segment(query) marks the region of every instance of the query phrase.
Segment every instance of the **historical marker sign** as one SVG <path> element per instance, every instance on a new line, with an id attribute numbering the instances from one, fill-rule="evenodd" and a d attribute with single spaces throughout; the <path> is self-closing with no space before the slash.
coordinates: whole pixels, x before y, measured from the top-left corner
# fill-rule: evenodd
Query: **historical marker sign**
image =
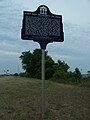
<path id="1" fill-rule="evenodd" d="M 51 13 L 48 7 L 44 5 L 40 5 L 42 6 L 39 6 L 37 10 L 34 12 L 24 11 L 23 18 L 22 30 L 21 34 L 21 38 L 25 40 L 33 40 L 39 43 L 41 47 L 42 51 L 42 114 L 46 113 L 45 112 L 45 54 L 44 50 L 46 49 L 46 45 L 51 42 L 63 42 L 64 40 L 63 25 L 62 20 L 62 16 L 60 15 L 56 15 Z"/>
<path id="2" fill-rule="evenodd" d="M 61 15 L 56 15 L 51 13 L 48 7 L 44 5 L 40 5 L 42 6 L 39 6 L 37 10 L 34 12 L 32 12 L 24 11 L 23 17 L 23 21 L 22 32 L 21 38 L 25 40 L 33 40 L 37 42 L 41 45 L 41 48 L 45 49 L 47 44 L 51 42 L 63 42 L 64 40 L 63 30 L 62 17 Z"/>

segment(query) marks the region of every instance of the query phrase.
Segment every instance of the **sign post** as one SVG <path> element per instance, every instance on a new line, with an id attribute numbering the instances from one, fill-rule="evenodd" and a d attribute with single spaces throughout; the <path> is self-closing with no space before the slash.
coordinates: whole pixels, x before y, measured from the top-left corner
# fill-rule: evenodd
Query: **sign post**
<path id="1" fill-rule="evenodd" d="M 42 50 L 42 114 L 44 114 L 46 110 L 45 109 L 45 50 L 48 43 L 55 42 L 63 42 L 64 40 L 64 34 L 63 29 L 62 16 L 60 15 L 56 15 L 50 12 L 49 8 L 47 6 L 43 5 L 42 5 L 38 7 L 36 11 L 32 12 L 26 11 L 23 12 L 23 18 L 21 34 L 21 38 L 24 40 L 32 40 L 39 43 Z"/>
<path id="2" fill-rule="evenodd" d="M 46 50 L 42 49 L 42 114 L 44 114 L 46 110 L 45 109 L 45 51 Z"/>

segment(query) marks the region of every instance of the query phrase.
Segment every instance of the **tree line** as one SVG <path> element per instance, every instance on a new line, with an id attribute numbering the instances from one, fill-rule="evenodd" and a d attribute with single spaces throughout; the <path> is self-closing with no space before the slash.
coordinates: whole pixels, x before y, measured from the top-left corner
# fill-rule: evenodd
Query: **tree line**
<path id="1" fill-rule="evenodd" d="M 51 56 L 49 56 L 47 51 L 45 51 L 45 77 L 46 81 L 48 79 L 50 79 L 54 81 L 58 82 L 62 83 L 61 82 L 65 83 L 69 82 L 80 83 L 81 81 L 80 82 L 81 77 L 81 73 L 79 69 L 80 68 L 75 68 L 75 71 L 74 72 L 70 71 L 70 66 L 66 63 L 64 62 L 66 61 L 57 60 L 57 62 L 55 62 Z M 33 78 L 41 79 L 41 59 L 42 61 L 41 49 L 35 49 L 32 53 L 29 51 L 22 52 L 21 56 L 20 57 L 22 64 L 22 66 L 25 71 L 25 72 L 20 75 Z"/>

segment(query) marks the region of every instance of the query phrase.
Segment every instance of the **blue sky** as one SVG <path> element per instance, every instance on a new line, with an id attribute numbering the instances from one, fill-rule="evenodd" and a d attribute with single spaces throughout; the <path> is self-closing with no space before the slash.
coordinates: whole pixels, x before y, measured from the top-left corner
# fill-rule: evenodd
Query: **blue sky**
<path id="1" fill-rule="evenodd" d="M 81 73 L 86 73 L 90 68 L 90 12 L 89 14 L 90 8 L 90 0 L 74 0 L 76 1 L 68 0 L 24 0 L 0 0 L 0 74 L 4 73 L 4 69 L 5 70 L 9 69 L 10 73 L 13 73 L 18 72 L 18 67 L 20 72 L 22 71 L 21 62 L 19 58 L 19 57 L 23 51 L 27 51 L 30 50 L 31 52 L 35 49 L 40 47 L 38 43 L 31 41 L 27 41 L 21 40 L 21 35 L 22 17 L 23 11 L 35 11 L 39 5 L 43 5 L 43 4 L 49 7 L 50 11 L 55 14 L 59 14 L 62 15 L 63 19 L 65 37 L 65 41 L 62 43 L 52 43 L 48 44 L 47 49 L 49 55 L 56 61 L 60 59 L 60 60 L 64 61 L 70 66 L 71 70 L 73 70 L 77 67 L 83 72 Z"/>

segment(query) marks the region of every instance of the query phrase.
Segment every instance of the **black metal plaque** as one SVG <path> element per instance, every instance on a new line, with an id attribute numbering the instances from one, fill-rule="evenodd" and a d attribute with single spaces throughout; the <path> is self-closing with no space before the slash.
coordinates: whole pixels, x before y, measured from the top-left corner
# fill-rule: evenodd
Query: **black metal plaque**
<path id="1" fill-rule="evenodd" d="M 24 11 L 23 18 L 23 24 L 22 29 L 21 38 L 25 40 L 33 40 L 39 43 L 40 43 L 41 46 L 45 46 L 50 42 L 63 42 L 64 40 L 63 27 L 62 20 L 62 16 L 60 15 L 56 15 L 52 14 L 47 6 L 43 5 L 42 5 L 40 6 L 39 6 L 37 10 L 34 12 L 32 12 Z"/>

